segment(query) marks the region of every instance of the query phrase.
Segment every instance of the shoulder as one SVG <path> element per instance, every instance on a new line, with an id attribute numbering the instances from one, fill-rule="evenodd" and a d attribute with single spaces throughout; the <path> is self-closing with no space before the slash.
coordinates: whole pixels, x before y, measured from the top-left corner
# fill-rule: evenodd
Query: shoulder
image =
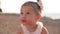
<path id="1" fill-rule="evenodd" d="M 47 27 L 43 27 L 42 30 L 41 34 L 49 34 L 47 29 L 45 28 Z"/>
<path id="2" fill-rule="evenodd" d="M 22 28 L 20 26 L 17 30 L 17 34 L 22 34 L 23 32 L 22 33 Z"/>

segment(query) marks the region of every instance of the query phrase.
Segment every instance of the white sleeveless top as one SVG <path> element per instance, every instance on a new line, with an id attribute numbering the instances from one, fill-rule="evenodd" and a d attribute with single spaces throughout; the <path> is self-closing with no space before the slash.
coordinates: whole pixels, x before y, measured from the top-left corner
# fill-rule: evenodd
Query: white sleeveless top
<path id="1" fill-rule="evenodd" d="M 43 25 L 41 22 L 37 22 L 38 25 L 36 30 L 33 32 L 29 32 L 26 27 L 22 24 L 21 25 L 22 29 L 24 33 L 25 34 L 41 34 L 42 29 Z"/>

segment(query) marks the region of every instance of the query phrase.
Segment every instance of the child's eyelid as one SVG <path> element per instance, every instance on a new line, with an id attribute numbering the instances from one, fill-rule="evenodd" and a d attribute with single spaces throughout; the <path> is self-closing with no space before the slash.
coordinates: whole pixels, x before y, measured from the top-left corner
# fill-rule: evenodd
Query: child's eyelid
<path id="1" fill-rule="evenodd" d="M 20 13 L 23 14 L 23 12 Z"/>
<path id="2" fill-rule="evenodd" d="M 30 14 L 28 11 L 27 14 Z"/>

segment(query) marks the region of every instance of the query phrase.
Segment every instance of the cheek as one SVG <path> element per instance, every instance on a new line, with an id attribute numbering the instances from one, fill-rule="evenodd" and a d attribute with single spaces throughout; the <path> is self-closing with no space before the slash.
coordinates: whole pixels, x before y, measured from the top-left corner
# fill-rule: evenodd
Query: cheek
<path id="1" fill-rule="evenodd" d="M 27 18 L 27 22 L 32 22 L 32 19 L 31 18 Z"/>
<path id="2" fill-rule="evenodd" d="M 27 18 L 27 22 L 31 22 L 30 23 L 34 22 L 35 18 L 32 16 L 31 16 Z"/>
<path id="3" fill-rule="evenodd" d="M 31 16 L 30 18 L 29 16 L 27 19 L 27 22 L 31 22 L 32 20 Z"/>

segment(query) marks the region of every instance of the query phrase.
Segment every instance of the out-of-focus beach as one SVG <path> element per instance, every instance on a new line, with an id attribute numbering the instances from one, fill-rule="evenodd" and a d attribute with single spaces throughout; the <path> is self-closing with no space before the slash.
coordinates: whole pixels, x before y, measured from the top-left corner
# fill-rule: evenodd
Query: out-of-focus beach
<path id="1" fill-rule="evenodd" d="M 0 13 L 0 34 L 16 34 L 18 27 L 20 27 L 19 18 L 20 15 L 18 14 L 10 14 L 4 13 Z M 45 27 L 48 29 L 49 33 L 50 34 L 60 34 L 60 19 L 53 19 L 45 16 L 41 18 L 43 19 L 39 20 L 42 21 Z"/>

